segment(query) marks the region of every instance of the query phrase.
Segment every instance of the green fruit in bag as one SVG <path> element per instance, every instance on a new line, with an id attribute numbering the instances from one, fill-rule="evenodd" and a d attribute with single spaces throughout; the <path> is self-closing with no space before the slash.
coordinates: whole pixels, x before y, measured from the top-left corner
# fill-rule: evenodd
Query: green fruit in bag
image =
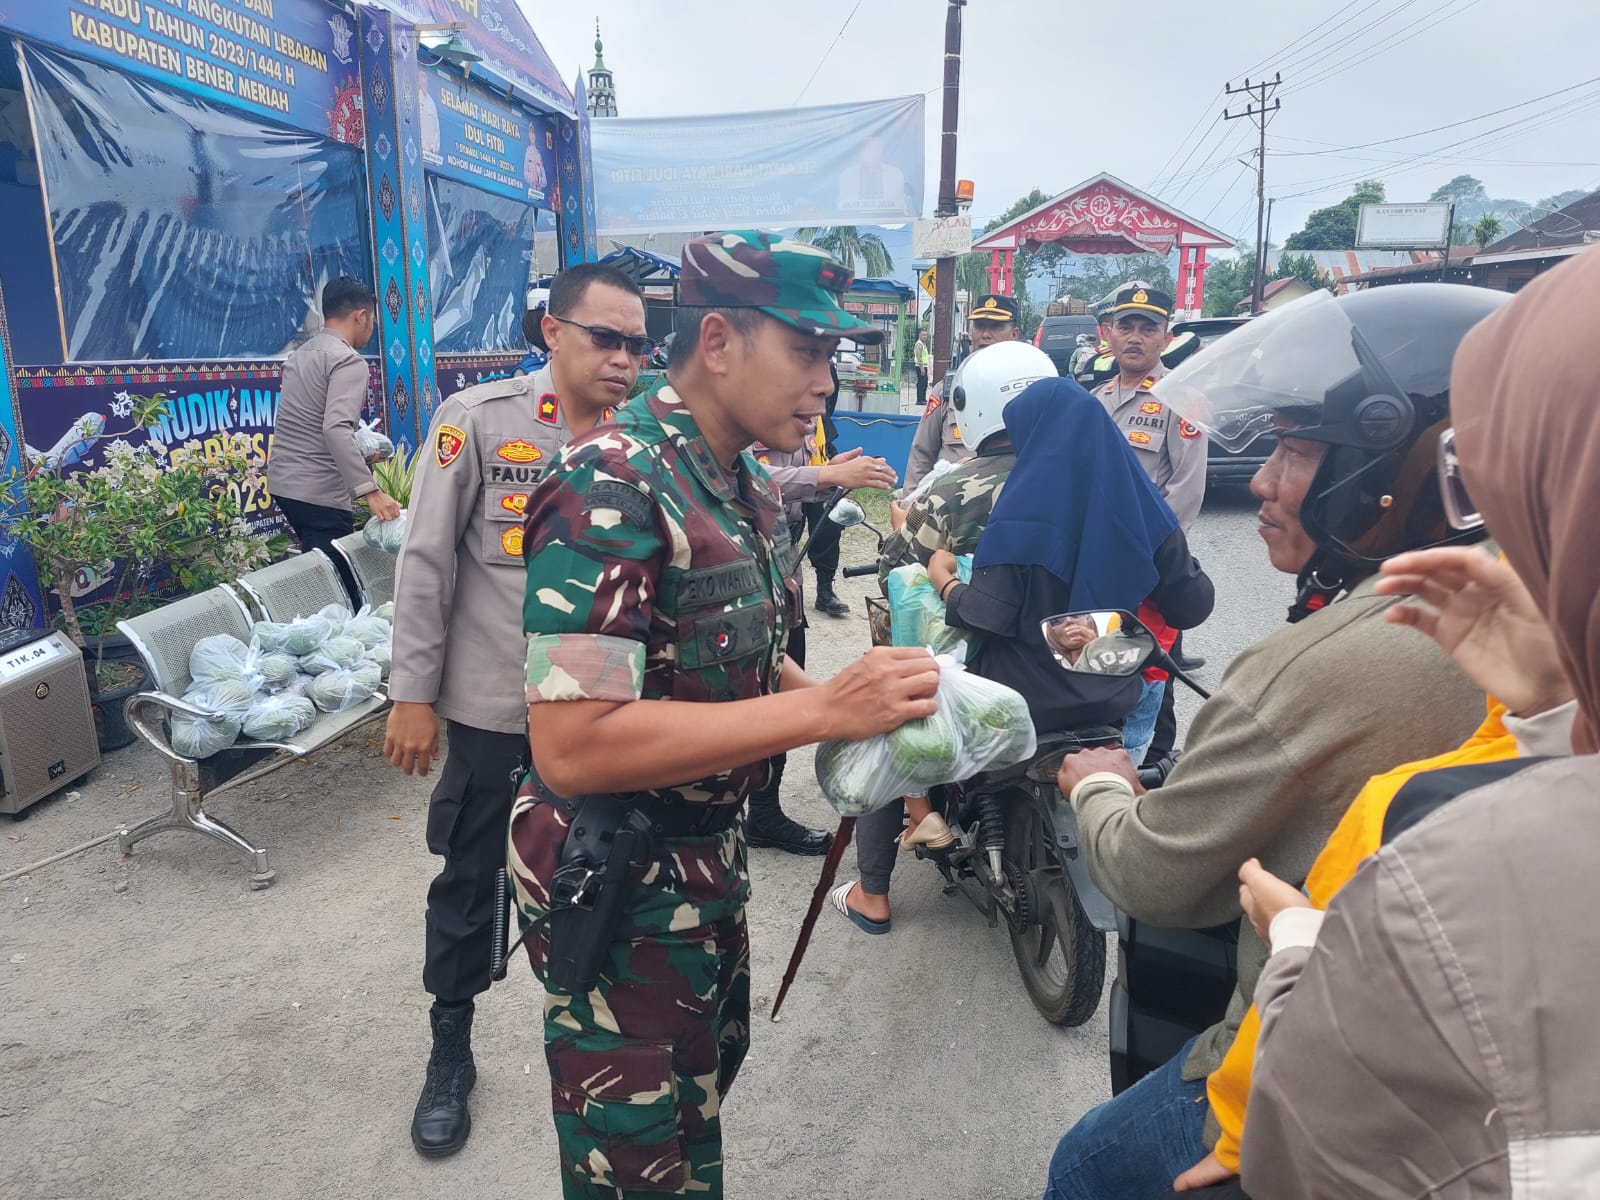
<path id="1" fill-rule="evenodd" d="M 961 757 L 961 740 L 955 721 L 943 702 L 932 717 L 910 720 L 886 736 L 893 767 L 924 786 L 953 780 Z"/>

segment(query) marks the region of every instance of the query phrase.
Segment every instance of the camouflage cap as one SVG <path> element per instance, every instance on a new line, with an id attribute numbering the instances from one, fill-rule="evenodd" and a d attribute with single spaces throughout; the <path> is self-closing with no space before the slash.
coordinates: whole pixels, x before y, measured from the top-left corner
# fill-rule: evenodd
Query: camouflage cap
<path id="1" fill-rule="evenodd" d="M 812 245 L 760 231 L 731 231 L 694 239 L 683 248 L 678 302 L 683 306 L 712 308 L 753 307 L 795 328 L 816 336 L 849 338 L 861 344 L 879 344 L 884 338 L 884 330 L 844 310 L 841 300 L 853 280 L 852 274 L 823 250 Z"/>

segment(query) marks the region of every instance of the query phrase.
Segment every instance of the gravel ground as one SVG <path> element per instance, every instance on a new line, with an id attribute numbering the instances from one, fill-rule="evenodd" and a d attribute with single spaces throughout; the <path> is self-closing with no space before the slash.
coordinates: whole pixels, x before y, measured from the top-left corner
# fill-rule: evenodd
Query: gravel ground
<path id="1" fill-rule="evenodd" d="M 434 869 L 421 832 L 429 781 L 406 780 L 380 760 L 376 725 L 313 757 L 218 799 L 214 812 L 271 849 L 279 881 L 267 892 L 249 892 L 246 867 L 212 842 L 161 834 L 123 861 L 109 842 L 0 885 L 0 1197 L 36 1200 L 254 1194 L 280 1198 L 481 1196 L 513 1190 L 533 1200 L 559 1197 L 539 1029 L 540 993 L 524 966 L 479 1003 L 474 1137 L 457 1158 L 427 1163 L 413 1153 L 406 1133 L 427 1050 L 426 998 L 419 983 L 423 893 Z M 765 1020 L 820 864 L 760 850 L 753 855 L 754 1051 L 725 1107 L 728 1194 L 768 1198 L 896 1196 L 1008 1200 L 1039 1195 L 1055 1137 L 1108 1092 L 1105 1007 L 1081 1029 L 1058 1030 L 1037 1017 L 1022 990 L 1003 931 L 989 929 L 964 899 L 943 897 L 931 866 L 909 863 L 896 875 L 894 933 L 871 939 L 826 912 L 780 1024 Z M 1210 498 L 1192 542 L 1218 585 L 1217 615 L 1189 644 L 1210 660 L 1200 678 L 1214 682 L 1233 654 L 1280 624 L 1292 588 L 1264 563 L 1248 497 L 1225 491 Z M 113 755 L 77 794 L 57 795 L 20 822 L 0 821 L 0 874 L 29 865 L 163 807 L 166 781 L 152 754 L 138 746 Z M 813 615 L 811 667 L 828 676 L 867 646 L 863 579 L 844 584 L 857 615 L 839 621 Z M 785 807 L 811 824 L 832 823 L 815 786 L 809 752 L 791 756 Z M 869 534 L 846 533 L 846 563 L 871 555 Z"/>

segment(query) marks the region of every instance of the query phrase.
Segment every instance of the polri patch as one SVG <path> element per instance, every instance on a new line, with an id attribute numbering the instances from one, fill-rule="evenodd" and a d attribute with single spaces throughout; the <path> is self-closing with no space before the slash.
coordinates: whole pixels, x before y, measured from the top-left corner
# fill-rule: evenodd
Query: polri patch
<path id="1" fill-rule="evenodd" d="M 1149 415 L 1157 415 L 1161 413 L 1163 409 L 1163 405 L 1159 402 L 1155 401 L 1147 401 L 1140 404 L 1140 412 Z"/>
<path id="2" fill-rule="evenodd" d="M 546 393 L 540 397 L 537 408 L 537 417 L 542 423 L 553 426 L 559 423 L 559 399 L 554 393 Z"/>
<path id="3" fill-rule="evenodd" d="M 502 497 L 501 504 L 503 509 L 520 517 L 524 515 L 529 498 L 529 494 L 525 492 L 520 492 Z"/>
<path id="4" fill-rule="evenodd" d="M 1180 435 L 1183 439 L 1190 440 L 1198 439 L 1201 435 L 1201 430 L 1188 422 L 1180 418 L 1179 423 L 1179 431 Z"/>
<path id="5" fill-rule="evenodd" d="M 502 549 L 510 556 L 521 557 L 523 553 L 524 532 L 521 526 L 512 526 L 502 532 L 501 539 Z"/>
<path id="6" fill-rule="evenodd" d="M 459 457 L 466 444 L 466 434 L 461 428 L 449 424 L 442 424 L 438 429 L 436 435 L 436 458 L 440 468 L 447 468 Z"/>
<path id="7" fill-rule="evenodd" d="M 653 505 L 649 497 L 630 485 L 618 481 L 600 480 L 590 484 L 584 495 L 583 511 L 587 513 L 599 510 L 611 509 L 619 512 L 627 523 L 641 529 L 650 528 Z"/>
<path id="8" fill-rule="evenodd" d="M 1128 440 L 1133 444 L 1137 446 L 1146 446 L 1150 444 L 1152 439 L 1150 434 L 1140 431 L 1131 431 L 1128 435 Z"/>
<path id="9" fill-rule="evenodd" d="M 531 463 L 543 458 L 543 453 L 538 447 L 524 439 L 518 438 L 501 444 L 496 451 L 497 456 L 506 461 L 521 464 Z"/>

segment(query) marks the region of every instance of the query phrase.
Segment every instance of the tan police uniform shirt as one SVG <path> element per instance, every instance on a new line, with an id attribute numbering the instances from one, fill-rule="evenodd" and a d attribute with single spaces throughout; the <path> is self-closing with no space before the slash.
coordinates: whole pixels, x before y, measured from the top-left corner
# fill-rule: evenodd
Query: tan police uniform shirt
<path id="1" fill-rule="evenodd" d="M 290 354 L 285 363 L 266 482 L 271 493 L 305 503 L 346 510 L 353 509 L 353 500 L 377 489 L 370 469 L 355 444 L 355 435 L 368 392 L 370 374 L 367 362 L 343 339 L 325 329 Z"/>
<path id="2" fill-rule="evenodd" d="M 959 415 L 943 399 L 945 380 L 929 391 L 927 406 L 915 433 L 903 480 L 903 494 L 909 495 L 939 460 L 956 463 L 970 455 L 961 438 Z"/>
<path id="3" fill-rule="evenodd" d="M 1159 364 L 1134 389 L 1123 386 L 1120 374 L 1093 391 L 1133 449 L 1146 472 L 1171 507 L 1185 533 L 1190 530 L 1198 516 L 1204 496 L 1207 464 L 1207 441 L 1201 430 L 1178 417 L 1170 408 L 1150 394 L 1154 385 L 1167 371 Z"/>
<path id="4" fill-rule="evenodd" d="M 487 731 L 521 734 L 526 726 L 522 618 L 525 578 L 522 543 L 524 511 L 536 483 L 572 436 L 547 367 L 533 375 L 483 383 L 453 394 L 440 405 L 419 452 L 406 534 L 397 565 L 390 696 L 396 701 L 430 703 L 440 717 Z"/>

